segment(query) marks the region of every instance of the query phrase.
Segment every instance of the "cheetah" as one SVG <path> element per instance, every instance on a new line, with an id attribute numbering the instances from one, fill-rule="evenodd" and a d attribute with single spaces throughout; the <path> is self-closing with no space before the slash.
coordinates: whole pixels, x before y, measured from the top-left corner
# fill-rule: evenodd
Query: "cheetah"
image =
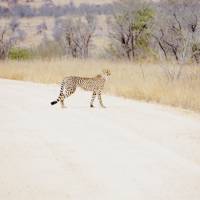
<path id="1" fill-rule="evenodd" d="M 90 78 L 86 77 L 70 76 L 64 78 L 61 84 L 60 94 L 59 95 L 56 101 L 52 101 L 51 104 L 52 105 L 56 104 L 59 102 L 61 103 L 61 107 L 63 108 L 65 107 L 64 103 L 64 99 L 70 96 L 75 92 L 77 87 L 79 87 L 87 91 L 92 91 L 92 97 L 90 102 L 90 106 L 91 108 L 94 107 L 93 104 L 96 97 L 96 95 L 98 95 L 98 99 L 101 106 L 101 107 L 105 108 L 102 101 L 101 93 L 104 87 L 104 85 L 107 79 L 111 74 L 110 70 L 106 69 L 104 69 L 101 74 L 99 74 L 94 77 Z"/>

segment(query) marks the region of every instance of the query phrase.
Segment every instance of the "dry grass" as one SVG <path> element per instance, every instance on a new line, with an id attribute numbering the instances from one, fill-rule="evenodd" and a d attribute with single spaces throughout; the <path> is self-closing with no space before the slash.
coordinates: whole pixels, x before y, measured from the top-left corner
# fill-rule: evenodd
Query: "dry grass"
<path id="1" fill-rule="evenodd" d="M 114 62 L 98 60 L 99 61 L 91 60 L 71 60 L 63 59 L 61 60 L 41 61 L 37 60 L 33 61 L 19 62 L 8 61 L 0 63 L 0 77 L 5 78 L 18 80 L 31 81 L 45 83 L 59 83 L 63 77 L 69 75 L 92 76 L 97 74 L 104 68 L 110 68 L 112 72 L 112 76 L 106 85 L 106 92 L 112 94 L 141 100 L 157 102 L 160 103 L 188 109 L 196 111 L 200 111 L 200 68 L 197 66 L 183 66 L 182 75 L 179 79 L 170 80 L 165 72 L 167 71 L 176 72 L 180 66 L 174 65 L 176 66 L 167 65 L 164 67 L 168 70 L 164 71 L 160 64 L 135 64 L 127 62 Z"/>

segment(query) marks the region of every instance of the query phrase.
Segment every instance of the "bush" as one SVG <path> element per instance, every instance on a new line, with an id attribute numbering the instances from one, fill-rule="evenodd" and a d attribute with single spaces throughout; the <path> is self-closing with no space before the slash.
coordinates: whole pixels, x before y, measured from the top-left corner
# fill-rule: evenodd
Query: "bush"
<path id="1" fill-rule="evenodd" d="M 14 60 L 27 60 L 32 58 L 33 56 L 31 50 L 23 48 L 12 48 L 9 52 L 8 57 L 9 59 Z"/>

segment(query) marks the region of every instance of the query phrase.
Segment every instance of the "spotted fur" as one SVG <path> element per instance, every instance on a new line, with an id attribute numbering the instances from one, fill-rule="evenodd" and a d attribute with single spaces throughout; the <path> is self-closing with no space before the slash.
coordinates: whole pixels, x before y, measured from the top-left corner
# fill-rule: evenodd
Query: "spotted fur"
<path id="1" fill-rule="evenodd" d="M 56 101 L 52 101 L 51 104 L 52 105 L 53 105 L 59 102 L 61 103 L 61 107 L 64 107 L 64 102 L 65 98 L 70 96 L 71 95 L 75 92 L 77 87 L 79 87 L 87 91 L 92 91 L 92 97 L 90 103 L 90 107 L 94 107 L 93 104 L 96 97 L 96 95 L 98 95 L 98 99 L 101 106 L 104 107 L 102 100 L 101 93 L 104 87 L 104 85 L 109 75 L 110 77 L 111 73 L 109 70 L 103 70 L 102 74 L 100 74 L 94 77 L 90 78 L 74 76 L 65 77 L 62 82 L 59 96 Z"/>

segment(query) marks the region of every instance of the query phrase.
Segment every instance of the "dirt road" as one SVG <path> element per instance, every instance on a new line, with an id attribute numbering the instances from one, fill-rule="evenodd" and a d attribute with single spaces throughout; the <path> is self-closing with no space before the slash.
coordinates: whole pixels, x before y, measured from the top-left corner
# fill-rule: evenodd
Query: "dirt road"
<path id="1" fill-rule="evenodd" d="M 127 100 L 115 97 L 103 96 L 104 101 L 107 108 L 102 110 L 98 105 L 93 109 L 89 109 L 89 100 L 92 94 L 81 91 L 75 93 L 66 104 L 67 109 L 61 109 L 60 105 L 50 106 L 50 102 L 56 98 L 60 87 L 56 85 L 44 85 L 25 82 L 5 80 L 1 79 L 0 84 L 1 95 L 0 104 L 0 199 L 7 200 L 135 200 L 200 200 L 200 120 L 198 116 L 194 117 L 183 112 L 179 112 L 167 107 Z"/>

